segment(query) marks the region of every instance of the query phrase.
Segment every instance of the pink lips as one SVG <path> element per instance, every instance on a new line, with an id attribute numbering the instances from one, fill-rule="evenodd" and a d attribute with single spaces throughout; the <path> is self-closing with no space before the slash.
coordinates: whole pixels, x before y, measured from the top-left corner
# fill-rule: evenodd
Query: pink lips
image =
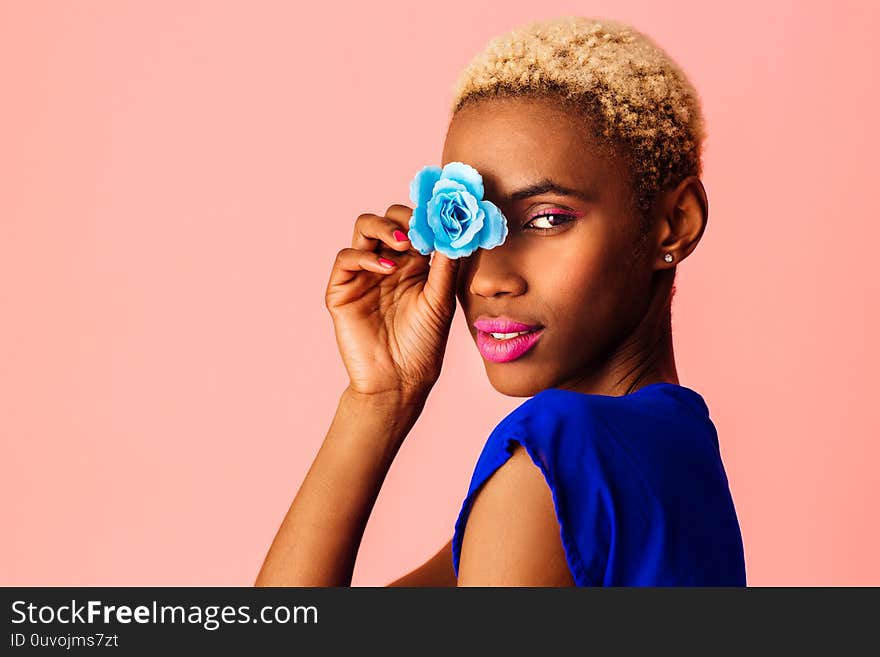
<path id="1" fill-rule="evenodd" d="M 478 330 L 476 343 L 480 352 L 487 360 L 495 362 L 507 362 L 519 358 L 531 349 L 543 333 L 543 326 L 530 325 L 506 318 L 482 318 L 475 321 L 472 325 Z M 491 336 L 490 333 L 511 333 L 531 330 L 530 333 L 507 339 L 498 340 Z"/>
<path id="2" fill-rule="evenodd" d="M 540 325 L 529 325 L 510 319 L 502 317 L 494 318 L 483 317 L 476 320 L 473 325 L 476 329 L 486 332 L 493 332 L 506 333 L 530 330 L 540 328 Z"/>

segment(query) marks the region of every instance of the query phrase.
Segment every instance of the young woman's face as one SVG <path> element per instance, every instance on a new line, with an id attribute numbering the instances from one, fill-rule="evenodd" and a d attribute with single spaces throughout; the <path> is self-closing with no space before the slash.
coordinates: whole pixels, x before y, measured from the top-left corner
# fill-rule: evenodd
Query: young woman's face
<path id="1" fill-rule="evenodd" d="M 485 198 L 496 204 L 507 218 L 509 232 L 505 243 L 492 249 L 479 249 L 461 262 L 456 293 L 476 344 L 495 339 L 473 326 L 479 318 L 506 318 L 544 329 L 527 352 L 509 361 L 491 354 L 505 349 L 480 349 L 491 384 L 505 395 L 525 397 L 551 386 L 587 392 L 605 389 L 608 383 L 630 374 L 644 356 L 631 338 L 651 304 L 654 253 L 650 247 L 638 256 L 639 225 L 630 200 L 631 189 L 623 161 L 599 148 L 582 118 L 549 99 L 510 98 L 485 100 L 461 109 L 451 120 L 444 148 L 442 164 L 457 160 L 471 165 L 483 176 Z M 526 197 L 526 189 L 548 181 L 575 191 L 577 195 L 547 189 Z"/>

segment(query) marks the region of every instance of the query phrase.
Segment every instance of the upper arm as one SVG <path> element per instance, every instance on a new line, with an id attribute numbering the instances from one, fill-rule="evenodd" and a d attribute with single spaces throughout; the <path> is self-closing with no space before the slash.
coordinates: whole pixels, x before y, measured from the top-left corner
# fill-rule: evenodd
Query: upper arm
<path id="1" fill-rule="evenodd" d="M 452 542 L 451 540 L 423 564 L 414 570 L 387 585 L 391 587 L 444 586 L 456 586 L 456 579 L 452 561 Z"/>
<path id="2" fill-rule="evenodd" d="M 459 566 L 458 586 L 573 586 L 574 582 L 565 555 L 551 492 L 542 472 L 532 461 L 528 453 L 522 445 L 518 445 L 509 459 L 492 474 L 479 490 L 472 505 L 463 534 Z"/>

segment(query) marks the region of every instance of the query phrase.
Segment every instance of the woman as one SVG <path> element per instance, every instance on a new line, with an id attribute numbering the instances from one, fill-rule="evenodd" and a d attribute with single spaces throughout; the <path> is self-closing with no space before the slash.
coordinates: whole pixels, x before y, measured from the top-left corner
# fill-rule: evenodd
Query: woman
<path id="1" fill-rule="evenodd" d="M 422 255 L 406 237 L 413 208 L 393 204 L 383 216 L 364 214 L 356 220 L 351 248 L 339 251 L 327 288 L 326 303 L 334 321 L 337 341 L 350 378 L 329 431 L 267 555 L 255 585 L 349 586 L 358 546 L 384 477 L 439 375 L 457 297 L 493 387 L 506 396 L 530 397 L 497 425 L 483 448 L 450 541 L 423 565 L 391 584 L 409 586 L 525 585 L 529 586 L 746 585 L 742 540 L 713 424 L 702 396 L 679 383 L 673 353 L 670 312 L 676 266 L 695 249 L 705 229 L 709 207 L 700 177 L 703 121 L 696 93 L 676 64 L 646 36 L 619 22 L 570 17 L 534 22 L 493 40 L 460 76 L 441 160 L 466 163 L 481 173 L 486 195 L 505 215 L 509 232 L 503 244 L 460 258 Z"/>

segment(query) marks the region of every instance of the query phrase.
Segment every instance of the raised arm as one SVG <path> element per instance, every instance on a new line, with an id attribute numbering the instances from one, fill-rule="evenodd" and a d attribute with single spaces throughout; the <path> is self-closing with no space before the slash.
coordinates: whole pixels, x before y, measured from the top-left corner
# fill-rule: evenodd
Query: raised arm
<path id="1" fill-rule="evenodd" d="M 347 388 L 342 394 L 331 427 L 272 544 L 254 586 L 349 586 L 357 554 L 366 524 L 393 459 L 423 407 L 424 399 L 405 399 L 393 394 L 362 395 Z"/>
<path id="2" fill-rule="evenodd" d="M 392 204 L 383 216 L 363 213 L 356 221 L 351 247 L 339 250 L 327 285 L 326 306 L 333 319 L 337 343 L 350 380 L 340 399 L 331 426 L 273 541 L 255 582 L 256 586 L 349 586 L 363 531 L 393 459 L 422 410 L 429 393 L 439 376 L 456 304 L 455 289 L 458 261 L 436 252 L 431 258 L 412 248 L 405 234 L 413 209 Z"/>

